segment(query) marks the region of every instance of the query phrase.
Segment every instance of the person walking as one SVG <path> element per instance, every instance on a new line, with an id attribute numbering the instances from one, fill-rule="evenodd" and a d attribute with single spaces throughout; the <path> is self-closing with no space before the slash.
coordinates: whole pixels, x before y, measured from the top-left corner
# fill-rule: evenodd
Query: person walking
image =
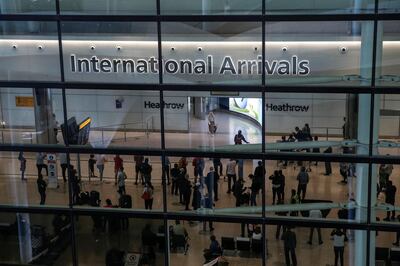
<path id="1" fill-rule="evenodd" d="M 44 205 L 45 204 L 46 196 L 46 192 L 47 184 L 43 179 L 42 173 L 38 175 L 37 183 L 38 191 L 40 195 L 40 205 Z"/>
<path id="2" fill-rule="evenodd" d="M 42 170 L 43 168 L 46 170 L 46 174 L 48 177 L 48 167 L 45 163 L 44 161 L 46 157 L 46 155 L 44 153 L 40 152 L 36 154 L 36 164 L 38 172 L 38 176 L 42 174 Z"/>
<path id="3" fill-rule="evenodd" d="M 280 198 L 283 202 L 285 198 L 285 175 L 284 175 L 282 170 L 280 170 L 278 171 L 280 186 L 278 192 L 278 198 Z"/>
<path id="4" fill-rule="evenodd" d="M 170 185 L 170 169 L 171 164 L 169 159 L 166 155 L 165 158 L 163 166 L 163 172 L 165 176 L 167 181 L 167 185 Z M 162 159 L 161 157 L 161 162 L 163 162 Z"/>
<path id="5" fill-rule="evenodd" d="M 144 184 L 143 174 L 141 172 L 141 166 L 144 160 L 144 156 L 140 155 L 136 155 L 134 156 L 135 166 L 135 185 L 138 185 L 138 180 L 139 174 L 140 174 L 142 185 Z"/>
<path id="6" fill-rule="evenodd" d="M 301 194 L 301 200 L 304 200 L 306 194 L 307 186 L 307 185 L 309 181 L 309 176 L 307 172 L 306 173 L 306 169 L 303 165 L 297 177 L 298 183 L 297 193 L 300 197 L 300 192 Z"/>
<path id="7" fill-rule="evenodd" d="M 247 144 L 249 143 L 242 134 L 242 132 L 240 129 L 237 134 L 234 137 L 234 144 L 237 145 L 241 145 L 243 141 L 244 142 Z"/>
<path id="8" fill-rule="evenodd" d="M 117 173 L 118 181 L 118 192 L 120 195 L 121 196 L 126 194 L 125 183 L 126 178 L 127 180 L 127 176 L 125 172 L 124 173 L 124 168 L 122 165 Z"/>
<path id="9" fill-rule="evenodd" d="M 117 181 L 119 170 L 120 172 L 121 167 L 123 167 L 123 159 L 117 154 L 114 158 L 114 171 L 115 181 L 115 185 L 117 185 L 117 184 L 118 179 Z"/>
<path id="10" fill-rule="evenodd" d="M 220 176 L 223 176 L 223 166 L 220 158 L 213 158 L 213 166 L 215 170 L 215 172 L 219 173 Z"/>
<path id="11" fill-rule="evenodd" d="M 226 175 L 228 179 L 228 190 L 227 192 L 228 194 L 231 193 L 232 190 L 234 185 L 236 182 L 236 162 L 234 159 L 230 159 L 230 160 L 226 167 Z M 233 179 L 233 183 L 232 185 L 232 181 Z"/>
<path id="12" fill-rule="evenodd" d="M 215 172 L 213 167 L 210 167 L 209 171 L 205 177 L 204 180 L 204 182 L 207 188 L 207 192 L 210 197 L 211 200 L 216 198 L 218 201 L 218 195 L 216 194 L 213 192 L 215 192 L 215 187 L 214 189 L 215 183 L 215 181 L 217 173 Z M 214 193 L 214 197 L 213 198 L 213 193 Z"/>
<path id="13" fill-rule="evenodd" d="M 285 256 L 286 266 L 297 266 L 297 260 L 295 251 L 297 243 L 296 235 L 293 231 L 292 232 L 290 227 L 287 227 L 285 232 L 283 233 L 282 238 L 284 242 L 284 248 Z M 292 262 L 292 264 L 291 265 L 290 258 Z"/>
<path id="14" fill-rule="evenodd" d="M 183 181 L 183 192 L 184 198 L 185 210 L 190 210 L 189 207 L 192 190 L 192 188 L 191 184 L 189 180 L 189 176 L 187 173 Z"/>
<path id="15" fill-rule="evenodd" d="M 107 162 L 106 158 L 104 154 L 99 154 L 98 156 L 97 154 L 96 161 L 96 166 L 99 172 L 100 181 L 104 180 L 103 179 L 103 175 L 104 171 L 105 162 Z"/>
<path id="16" fill-rule="evenodd" d="M 26 164 L 26 158 L 24 156 L 22 150 L 19 154 L 18 159 L 20 162 L 21 179 L 22 181 L 26 181 L 27 179 L 25 178 Z"/>
<path id="17" fill-rule="evenodd" d="M 146 181 L 143 192 L 142 197 L 144 199 L 145 209 L 148 210 L 146 209 L 152 210 L 152 207 L 154 199 L 153 196 L 154 192 L 154 188 L 150 181 L 148 181 L 147 183 Z"/>
<path id="18" fill-rule="evenodd" d="M 333 241 L 335 260 L 335 266 L 338 266 L 338 262 L 340 259 L 340 265 L 343 266 L 344 266 L 344 259 L 343 257 L 344 253 L 345 239 L 345 235 L 343 231 L 341 229 L 337 228 L 336 229 L 332 231 L 331 236 L 333 237 Z"/>
<path id="19" fill-rule="evenodd" d="M 65 153 L 61 153 L 59 154 L 60 164 L 62 172 L 63 181 L 66 182 L 67 180 L 66 175 L 67 167 L 68 169 L 67 154 Z"/>
<path id="20" fill-rule="evenodd" d="M 319 228 L 311 227 L 310 229 L 309 240 L 307 243 L 307 244 L 312 245 L 313 235 L 314 229 L 317 229 L 319 245 L 323 244 L 322 238 L 321 235 L 321 229 Z M 310 218 L 315 219 L 321 219 L 322 217 L 322 212 L 319 210 L 310 210 L 309 215 Z"/>

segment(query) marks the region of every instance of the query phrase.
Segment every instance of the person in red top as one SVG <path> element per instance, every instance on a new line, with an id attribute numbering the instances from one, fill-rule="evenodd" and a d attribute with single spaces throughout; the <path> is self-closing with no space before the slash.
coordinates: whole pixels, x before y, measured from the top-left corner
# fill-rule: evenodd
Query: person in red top
<path id="1" fill-rule="evenodd" d="M 123 159 L 117 154 L 114 158 L 114 166 L 115 182 L 115 186 L 117 183 L 117 178 L 118 172 L 121 167 L 123 167 Z"/>

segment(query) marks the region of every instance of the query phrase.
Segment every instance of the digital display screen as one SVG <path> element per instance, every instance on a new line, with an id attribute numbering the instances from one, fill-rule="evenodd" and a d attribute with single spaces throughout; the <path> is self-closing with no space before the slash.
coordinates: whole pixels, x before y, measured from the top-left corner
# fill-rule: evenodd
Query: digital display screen
<path id="1" fill-rule="evenodd" d="M 248 116 L 254 119 L 260 123 L 261 125 L 262 123 L 262 99 L 258 98 L 230 98 L 229 101 L 229 110 L 235 112 Z"/>

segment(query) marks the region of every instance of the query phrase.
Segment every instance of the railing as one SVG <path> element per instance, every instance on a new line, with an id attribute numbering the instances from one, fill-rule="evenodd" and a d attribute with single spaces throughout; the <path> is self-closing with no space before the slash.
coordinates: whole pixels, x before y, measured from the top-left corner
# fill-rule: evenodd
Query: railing
<path id="1" fill-rule="evenodd" d="M 154 124 L 154 117 L 150 116 L 145 121 L 134 123 L 129 123 L 110 125 L 95 127 L 91 127 L 91 133 L 95 133 L 99 132 L 101 136 L 100 142 L 105 145 L 106 141 L 105 132 L 123 132 L 123 138 L 114 138 L 110 139 L 110 142 L 123 140 L 123 142 L 127 142 L 129 139 L 128 133 L 137 130 L 144 132 L 144 135 L 149 141 L 150 133 L 155 131 Z M 21 128 L 15 128 L 3 127 L 0 128 L 1 142 L 2 144 L 7 143 L 19 142 L 20 143 L 27 143 L 27 141 L 31 144 L 35 144 L 36 140 L 35 136 L 41 133 L 36 131 L 33 127 Z M 58 130 L 58 133 L 62 135 L 61 130 Z M 9 140 L 6 140 L 8 134 Z M 12 141 L 13 138 L 16 141 Z M 98 141 L 94 141 L 95 144 Z"/>
<path id="2" fill-rule="evenodd" d="M 321 135 L 321 134 L 325 135 L 326 140 L 329 140 L 329 136 L 336 135 L 334 136 L 340 135 L 338 136 L 343 136 L 343 128 L 339 127 L 311 127 L 312 136 L 313 135 Z"/>

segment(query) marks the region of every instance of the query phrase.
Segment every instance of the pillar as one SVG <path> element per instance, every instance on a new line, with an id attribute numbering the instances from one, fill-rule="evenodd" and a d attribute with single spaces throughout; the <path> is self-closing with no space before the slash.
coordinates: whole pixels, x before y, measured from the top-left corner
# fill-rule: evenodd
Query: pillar
<path id="1" fill-rule="evenodd" d="M 362 155 L 368 155 L 369 151 L 370 125 L 370 118 L 372 110 L 371 101 L 371 95 L 365 94 L 358 95 L 357 138 L 360 144 L 357 148 L 357 154 Z M 373 57 L 373 47 L 374 23 L 366 21 L 362 22 L 361 35 L 360 70 L 360 74 L 366 85 L 370 85 L 371 72 L 371 68 Z M 356 220 L 359 222 L 367 222 L 368 194 L 368 164 L 357 164 L 356 169 L 357 174 L 356 195 L 356 202 L 360 208 L 356 212 Z M 364 231 L 357 231 L 355 237 L 355 265 L 367 265 L 366 250 L 365 248 L 368 243 L 370 255 L 369 258 L 369 265 L 375 265 L 375 247 L 376 239 L 375 232 L 371 232 L 369 238 L 369 244 L 367 241 L 368 232 Z M 380 95 L 375 95 L 374 100 L 374 107 L 373 114 L 374 122 L 372 136 L 373 145 L 378 143 L 380 104 Z M 376 186 L 377 166 L 372 164 L 371 173 L 371 206 L 376 205 Z M 382 31 L 381 26 L 378 26 L 377 32 L 376 59 L 376 66 L 380 65 L 382 53 Z M 371 212 L 371 221 L 375 220 L 375 211 L 372 207 Z M 377 67 L 375 75 L 379 77 L 381 71 Z"/>

